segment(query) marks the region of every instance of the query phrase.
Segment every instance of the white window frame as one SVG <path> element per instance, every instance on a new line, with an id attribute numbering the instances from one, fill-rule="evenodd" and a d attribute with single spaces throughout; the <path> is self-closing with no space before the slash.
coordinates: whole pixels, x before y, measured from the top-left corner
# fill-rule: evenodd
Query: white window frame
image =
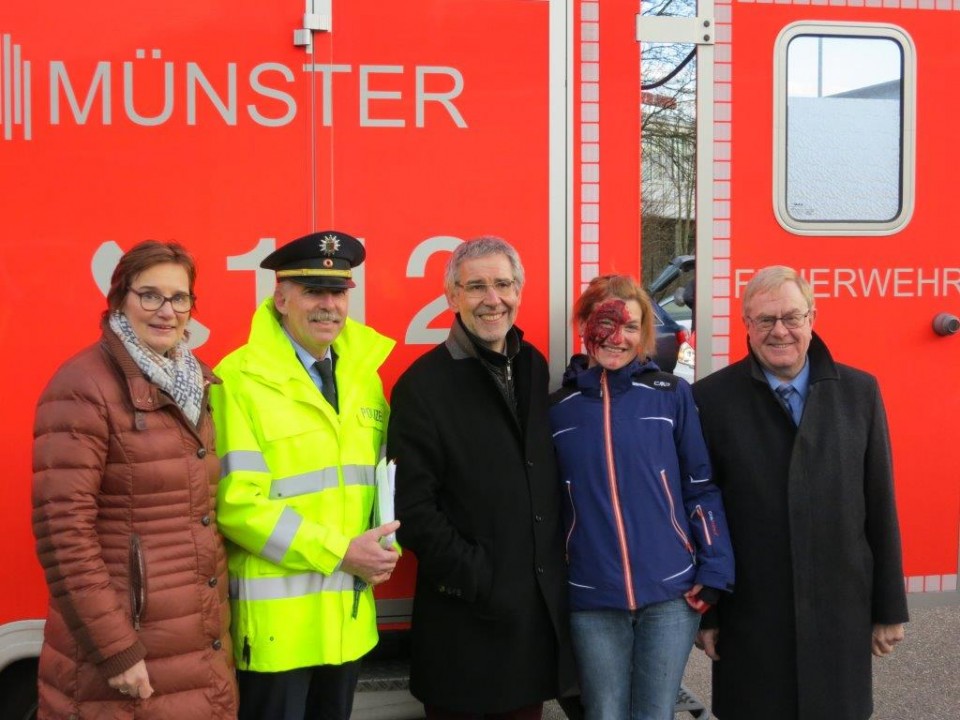
<path id="1" fill-rule="evenodd" d="M 864 236 L 890 235 L 900 231 L 908 224 L 913 214 L 915 194 L 916 49 L 912 39 L 903 28 L 890 24 L 800 21 L 788 25 L 778 34 L 774 51 L 774 137 L 773 160 L 774 169 L 773 206 L 777 220 L 784 229 L 794 234 L 818 236 L 829 235 Z M 900 178 L 901 204 L 899 213 L 888 221 L 803 221 L 791 216 L 786 205 L 787 179 L 786 145 L 787 141 L 787 51 L 791 40 L 800 35 L 876 38 L 893 40 L 901 47 L 903 55 L 902 97 L 902 140 Z"/>

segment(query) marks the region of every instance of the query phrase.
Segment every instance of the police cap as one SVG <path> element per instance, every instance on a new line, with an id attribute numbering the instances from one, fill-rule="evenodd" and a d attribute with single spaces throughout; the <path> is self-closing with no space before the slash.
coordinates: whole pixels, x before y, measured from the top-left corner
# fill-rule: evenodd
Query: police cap
<path id="1" fill-rule="evenodd" d="M 288 280 L 313 287 L 336 289 L 354 288 L 355 284 L 352 280 L 352 268 L 361 264 L 365 258 L 365 248 L 357 239 L 345 233 L 329 230 L 310 234 L 292 241 L 279 248 L 265 258 L 260 264 L 262 268 L 274 270 L 278 280 Z"/>

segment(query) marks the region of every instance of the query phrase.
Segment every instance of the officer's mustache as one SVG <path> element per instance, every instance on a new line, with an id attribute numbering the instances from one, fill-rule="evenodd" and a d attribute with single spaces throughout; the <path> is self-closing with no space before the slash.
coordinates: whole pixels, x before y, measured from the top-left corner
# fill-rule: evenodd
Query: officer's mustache
<path id="1" fill-rule="evenodd" d="M 338 313 L 327 311 L 320 311 L 310 315 L 308 318 L 311 322 L 334 322 L 338 323 L 342 321 L 341 317 Z"/>

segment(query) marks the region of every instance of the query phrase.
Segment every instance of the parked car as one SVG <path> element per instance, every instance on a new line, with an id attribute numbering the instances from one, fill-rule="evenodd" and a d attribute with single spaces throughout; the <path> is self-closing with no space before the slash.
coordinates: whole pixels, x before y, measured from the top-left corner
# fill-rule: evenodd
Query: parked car
<path id="1" fill-rule="evenodd" d="M 682 343 L 678 351 L 677 363 L 673 372 L 691 383 L 695 381 L 695 358 L 696 336 L 696 332 L 691 332 L 685 342 Z"/>
<path id="2" fill-rule="evenodd" d="M 656 348 L 654 360 L 661 369 L 667 372 L 675 372 L 681 347 L 686 343 L 689 335 L 689 330 L 671 316 L 662 306 L 654 301 L 653 305 L 654 313 L 654 323 L 656 335 Z"/>
<path id="3" fill-rule="evenodd" d="M 657 338 L 655 360 L 662 370 L 674 373 L 691 383 L 694 378 L 695 349 L 692 334 L 693 306 L 689 301 L 692 297 L 692 284 L 696 257 L 690 254 L 674 257 L 646 289 L 653 300 Z M 679 285 L 673 295 L 663 295 L 665 290 L 686 274 L 690 274 L 690 280 Z"/>
<path id="4" fill-rule="evenodd" d="M 668 295 L 658 302 L 659 306 L 672 318 L 682 326 L 692 331 L 693 308 L 687 305 L 682 297 L 677 297 L 683 288 L 678 288 L 677 293 L 672 295 Z"/>

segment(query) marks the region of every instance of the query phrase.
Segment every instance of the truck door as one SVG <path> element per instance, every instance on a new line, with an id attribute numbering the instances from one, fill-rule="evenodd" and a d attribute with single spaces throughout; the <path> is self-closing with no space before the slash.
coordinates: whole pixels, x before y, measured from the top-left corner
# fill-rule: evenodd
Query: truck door
<path id="1" fill-rule="evenodd" d="M 782 263 L 799 268 L 813 285 L 818 309 L 817 329 L 838 359 L 878 376 L 890 419 L 907 588 L 913 592 L 956 591 L 960 526 L 960 481 L 948 458 L 960 408 L 960 254 L 951 223 L 953 169 L 960 158 L 950 135 L 956 100 L 942 89 L 958 68 L 947 39 L 960 21 L 960 14 L 942 2 L 862 3 L 753 2 L 643 3 L 579 1 L 573 5 L 572 258 L 575 286 L 604 271 L 655 274 L 658 268 L 639 267 L 641 239 L 644 263 L 649 256 L 648 237 L 640 238 L 639 215 L 648 212 L 648 176 L 639 188 L 641 103 L 665 105 L 663 92 L 641 93 L 641 65 L 649 60 L 635 41 L 696 47 L 696 137 L 697 375 L 703 375 L 743 357 L 747 344 L 739 309 L 742 289 L 757 268 Z M 649 16 L 665 9 L 682 17 Z"/>
<path id="2" fill-rule="evenodd" d="M 698 231 L 698 289 L 713 293 L 710 307 L 698 305 L 698 359 L 715 368 L 742 357 L 746 348 L 739 299 L 748 277 L 767 264 L 787 264 L 802 270 L 814 288 L 818 310 L 817 329 L 838 359 L 877 375 L 884 395 L 891 429 L 908 591 L 956 591 L 957 583 L 960 482 L 949 458 L 960 416 L 960 337 L 955 335 L 960 307 L 960 245 L 954 240 L 952 172 L 960 159 L 951 131 L 956 99 L 942 88 L 957 69 L 956 55 L 949 50 L 949 40 L 960 25 L 960 14 L 933 3 L 808 5 L 800 2 L 770 4 L 717 1 L 711 12 L 717 28 L 710 91 L 712 122 L 698 140 L 711 155 L 710 171 L 698 180 L 709 195 L 700 207 L 712 222 Z"/>

